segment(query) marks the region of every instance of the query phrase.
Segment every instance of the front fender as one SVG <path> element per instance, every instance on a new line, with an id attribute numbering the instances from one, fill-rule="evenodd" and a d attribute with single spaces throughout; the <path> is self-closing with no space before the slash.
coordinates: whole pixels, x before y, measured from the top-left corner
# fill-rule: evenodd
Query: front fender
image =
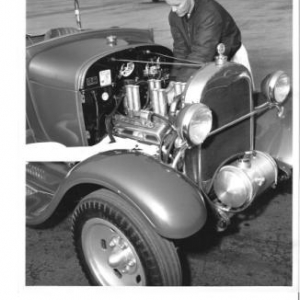
<path id="1" fill-rule="evenodd" d="M 50 204 L 47 210 L 48 218 L 53 213 L 64 196 L 71 188 L 84 183 L 99 185 L 99 188 L 106 188 L 120 195 L 126 201 L 137 208 L 145 217 L 159 234 L 167 238 L 185 238 L 195 233 L 203 227 L 207 217 L 207 213 L 204 201 L 197 187 L 181 174 L 150 157 L 137 152 L 117 151 L 111 151 L 104 153 L 95 155 L 80 163 L 71 170 L 62 183 Z"/>
<path id="2" fill-rule="evenodd" d="M 266 152 L 273 156 L 277 160 L 284 163 L 291 169 L 293 165 L 292 140 L 292 97 L 291 95 L 284 106 L 284 110 L 282 115 L 278 118 L 278 111 L 275 109 L 270 110 L 256 117 L 255 144 L 256 149 L 261 151 Z"/>

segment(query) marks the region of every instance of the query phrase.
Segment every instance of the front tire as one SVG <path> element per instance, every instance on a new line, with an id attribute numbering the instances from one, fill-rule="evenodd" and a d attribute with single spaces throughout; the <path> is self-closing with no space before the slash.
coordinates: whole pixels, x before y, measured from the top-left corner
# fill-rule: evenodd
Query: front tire
<path id="1" fill-rule="evenodd" d="M 115 193 L 103 189 L 92 193 L 83 199 L 76 208 L 73 217 L 73 222 L 72 229 L 75 248 L 81 265 L 91 284 L 96 285 L 126 285 L 130 286 L 159 285 L 181 285 L 182 281 L 181 268 L 180 263 L 176 249 L 172 242 L 163 238 L 155 232 L 153 228 L 140 212 Z"/>

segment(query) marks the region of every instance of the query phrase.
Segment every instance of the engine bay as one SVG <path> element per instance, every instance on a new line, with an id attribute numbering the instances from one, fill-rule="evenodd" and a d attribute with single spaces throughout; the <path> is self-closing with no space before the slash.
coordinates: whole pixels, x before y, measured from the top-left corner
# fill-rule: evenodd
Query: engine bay
<path id="1" fill-rule="evenodd" d="M 106 134 L 122 137 L 127 137 L 151 144 L 159 145 L 169 126 L 166 121 L 166 116 L 174 97 L 168 100 L 165 91 L 169 83 L 169 76 L 173 61 L 172 53 L 169 49 L 162 46 L 154 45 L 148 45 L 146 46 L 139 46 L 113 53 L 102 58 L 92 65 L 87 72 L 84 81 L 84 88 L 81 90 L 83 106 L 83 112 L 88 141 L 89 145 L 93 145 L 101 141 Z M 183 91 L 184 85 L 182 84 L 176 84 L 176 91 Z"/>

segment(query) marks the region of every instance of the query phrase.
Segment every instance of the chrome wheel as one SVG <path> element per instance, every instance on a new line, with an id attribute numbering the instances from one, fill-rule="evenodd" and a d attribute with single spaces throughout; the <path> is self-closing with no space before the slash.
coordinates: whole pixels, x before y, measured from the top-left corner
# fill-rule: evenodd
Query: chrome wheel
<path id="1" fill-rule="evenodd" d="M 118 228 L 107 221 L 97 218 L 93 218 L 86 222 L 82 231 L 82 244 L 84 253 L 91 271 L 101 285 L 124 285 L 128 286 L 139 285 L 146 285 L 145 274 L 141 262 L 133 246 L 123 233 Z"/>
<path id="2" fill-rule="evenodd" d="M 182 279 L 181 266 L 175 245 L 170 241 L 160 236 L 154 229 L 147 219 L 142 215 L 140 211 L 118 195 L 108 190 L 102 189 L 88 195 L 79 203 L 74 212 L 72 220 L 72 227 L 74 246 L 80 263 L 85 274 L 92 285 L 98 285 L 113 286 L 117 285 L 136 286 L 158 286 L 181 285 Z"/>

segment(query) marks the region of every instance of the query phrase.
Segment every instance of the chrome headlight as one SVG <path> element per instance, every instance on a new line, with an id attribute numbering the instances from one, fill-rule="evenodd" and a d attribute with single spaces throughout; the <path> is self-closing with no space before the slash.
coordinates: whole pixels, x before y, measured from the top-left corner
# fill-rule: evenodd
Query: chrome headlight
<path id="1" fill-rule="evenodd" d="M 205 140 L 211 129 L 212 125 L 212 113 L 210 109 L 205 105 L 201 103 L 197 103 L 195 104 L 191 104 L 186 106 L 180 111 L 176 120 L 176 126 L 178 130 L 179 134 L 181 138 L 187 140 L 189 144 L 196 145 L 200 145 Z"/>
<path id="2" fill-rule="evenodd" d="M 278 174 L 278 170 L 276 162 L 269 154 L 258 151 L 245 153 L 243 157 L 234 161 L 229 165 L 223 166 L 218 172 L 214 178 L 213 187 L 218 199 L 218 205 L 221 204 L 220 208 L 228 211 L 232 210 L 243 210 L 261 193 L 269 188 L 277 182 Z"/>
<path id="3" fill-rule="evenodd" d="M 262 82 L 261 85 L 261 89 L 262 93 L 266 96 L 269 101 L 274 102 L 281 104 L 286 100 L 289 93 L 291 89 L 291 82 L 289 77 L 285 72 L 281 71 L 278 71 L 268 75 Z"/>

